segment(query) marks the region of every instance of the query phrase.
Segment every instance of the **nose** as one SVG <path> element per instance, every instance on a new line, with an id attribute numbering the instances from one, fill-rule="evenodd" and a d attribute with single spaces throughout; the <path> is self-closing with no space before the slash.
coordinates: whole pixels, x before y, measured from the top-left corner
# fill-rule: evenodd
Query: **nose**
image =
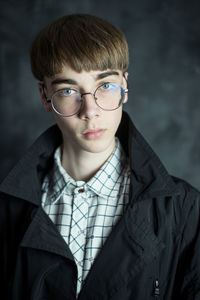
<path id="1" fill-rule="evenodd" d="M 94 94 L 92 93 L 85 93 L 81 95 L 83 100 L 82 106 L 80 111 L 79 113 L 79 117 L 83 119 L 91 119 L 95 117 L 98 117 L 100 113 L 100 109 L 97 105 L 95 101 Z"/>

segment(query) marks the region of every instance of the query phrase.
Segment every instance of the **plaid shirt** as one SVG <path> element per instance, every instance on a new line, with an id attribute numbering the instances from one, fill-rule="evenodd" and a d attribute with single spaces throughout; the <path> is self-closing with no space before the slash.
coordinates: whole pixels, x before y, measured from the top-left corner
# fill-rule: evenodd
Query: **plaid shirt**
<path id="1" fill-rule="evenodd" d="M 82 284 L 88 273 L 95 259 L 110 233 L 113 227 L 124 213 L 129 198 L 130 170 L 127 159 L 118 139 L 116 137 L 116 147 L 109 158 L 99 170 L 88 182 L 80 181 L 76 181 L 68 175 L 61 164 L 61 149 L 59 146 L 54 155 L 54 167 L 51 173 L 45 177 L 42 188 L 42 205 L 44 210 L 55 224 L 58 230 L 68 245 L 74 257 L 78 269 L 77 294 L 80 292 Z"/>

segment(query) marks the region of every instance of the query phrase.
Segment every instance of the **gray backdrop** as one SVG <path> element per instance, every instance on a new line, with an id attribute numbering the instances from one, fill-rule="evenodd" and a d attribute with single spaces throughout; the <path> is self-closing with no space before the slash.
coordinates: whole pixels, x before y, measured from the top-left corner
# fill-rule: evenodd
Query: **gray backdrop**
<path id="1" fill-rule="evenodd" d="M 126 35 L 130 49 L 129 85 L 130 89 L 129 101 L 125 108 L 130 114 L 133 121 L 157 153 L 170 173 L 183 178 L 200 189 L 200 103 L 199 98 L 200 86 L 200 2 L 184 0 L 178 1 L 146 0 L 134 1 L 101 0 L 97 1 L 91 0 L 78 1 L 74 0 L 35 0 L 1 1 L 0 22 L 0 39 L 1 43 L 0 62 L 1 73 L 0 88 L 0 104 L 1 120 L 0 124 L 1 148 L 0 179 L 2 179 L 13 165 L 23 154 L 36 137 L 53 122 L 49 114 L 44 112 L 40 102 L 37 84 L 30 71 L 28 49 L 31 41 L 40 28 L 62 15 L 74 13 L 90 13 L 105 18 L 121 29 Z"/>

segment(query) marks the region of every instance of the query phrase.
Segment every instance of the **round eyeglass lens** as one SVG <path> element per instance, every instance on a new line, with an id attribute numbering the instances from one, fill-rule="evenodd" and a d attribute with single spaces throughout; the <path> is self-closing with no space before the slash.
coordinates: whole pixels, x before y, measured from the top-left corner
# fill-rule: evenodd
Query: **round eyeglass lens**
<path id="1" fill-rule="evenodd" d="M 64 89 L 55 93 L 52 98 L 52 104 L 55 111 L 59 114 L 63 116 L 70 116 L 76 114 L 79 110 L 81 106 L 81 95 L 75 91 L 70 89 Z"/>
<path id="2" fill-rule="evenodd" d="M 97 89 L 95 93 L 95 97 L 97 105 L 104 110 L 114 110 L 118 108 L 121 104 L 123 100 L 124 96 L 124 91 L 122 87 L 117 84 L 110 83 L 106 83 L 97 88 Z"/>

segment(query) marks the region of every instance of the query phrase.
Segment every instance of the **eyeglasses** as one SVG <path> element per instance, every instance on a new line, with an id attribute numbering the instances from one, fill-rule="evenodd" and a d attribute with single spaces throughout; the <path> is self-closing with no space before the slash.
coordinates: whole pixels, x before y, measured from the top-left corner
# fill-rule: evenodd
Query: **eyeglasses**
<path id="1" fill-rule="evenodd" d="M 93 95 L 97 106 L 106 111 L 111 111 L 115 110 L 121 106 L 124 100 L 125 95 L 128 91 L 128 89 L 123 89 L 123 87 L 117 84 L 113 83 L 104 83 L 97 88 L 94 93 L 85 93 L 81 94 L 75 90 L 71 88 L 67 88 L 59 90 L 53 94 L 52 98 L 45 100 L 51 104 L 53 108 L 56 113 L 64 117 L 68 117 L 72 116 L 76 114 L 81 110 L 83 102 L 83 96 L 89 94 Z"/>

